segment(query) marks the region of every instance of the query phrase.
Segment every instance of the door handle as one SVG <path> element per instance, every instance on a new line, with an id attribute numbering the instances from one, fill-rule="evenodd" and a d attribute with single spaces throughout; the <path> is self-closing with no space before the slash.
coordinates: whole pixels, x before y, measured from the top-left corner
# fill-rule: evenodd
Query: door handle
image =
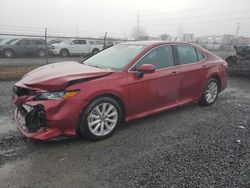
<path id="1" fill-rule="evenodd" d="M 203 65 L 202 68 L 207 68 L 207 66 L 205 65 Z"/>
<path id="2" fill-rule="evenodd" d="M 176 71 L 173 71 L 169 74 L 172 75 L 178 75 L 180 73 Z"/>

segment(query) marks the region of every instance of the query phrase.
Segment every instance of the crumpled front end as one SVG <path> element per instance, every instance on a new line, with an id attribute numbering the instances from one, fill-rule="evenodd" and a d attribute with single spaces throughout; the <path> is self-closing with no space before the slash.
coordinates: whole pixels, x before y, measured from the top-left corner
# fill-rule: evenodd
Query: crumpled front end
<path id="1" fill-rule="evenodd" d="M 36 95 L 37 91 L 26 87 L 19 82 L 14 86 L 13 91 L 12 101 L 16 106 L 14 113 L 15 119 L 18 127 L 23 134 L 27 137 L 31 139 L 40 140 L 47 140 L 63 136 L 71 137 L 76 135 L 76 127 L 78 118 L 81 111 L 88 103 L 76 97 L 68 98 L 70 99 L 46 100 L 34 100 Z"/>

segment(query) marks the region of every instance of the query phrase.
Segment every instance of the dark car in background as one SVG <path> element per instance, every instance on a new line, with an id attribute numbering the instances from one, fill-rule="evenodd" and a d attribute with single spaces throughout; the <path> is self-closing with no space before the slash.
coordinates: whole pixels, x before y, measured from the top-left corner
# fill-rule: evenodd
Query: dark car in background
<path id="1" fill-rule="evenodd" d="M 23 38 L 21 39 L 14 39 L 10 42 L 5 43 L 0 45 L 0 54 L 7 58 L 12 58 L 16 56 L 25 55 L 35 55 L 39 57 L 45 57 L 46 55 L 46 47 L 44 39 L 29 39 Z"/>

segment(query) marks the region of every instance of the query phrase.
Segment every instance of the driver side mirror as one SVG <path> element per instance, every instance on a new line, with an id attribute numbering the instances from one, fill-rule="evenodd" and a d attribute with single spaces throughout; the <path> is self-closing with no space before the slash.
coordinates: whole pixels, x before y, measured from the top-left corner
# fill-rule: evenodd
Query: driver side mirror
<path id="1" fill-rule="evenodd" d="M 138 73 L 137 71 L 137 76 L 139 77 L 143 77 L 144 74 L 147 74 L 154 73 L 156 69 L 154 65 L 152 64 L 144 64 L 142 65 L 138 68 L 137 69 Z"/>

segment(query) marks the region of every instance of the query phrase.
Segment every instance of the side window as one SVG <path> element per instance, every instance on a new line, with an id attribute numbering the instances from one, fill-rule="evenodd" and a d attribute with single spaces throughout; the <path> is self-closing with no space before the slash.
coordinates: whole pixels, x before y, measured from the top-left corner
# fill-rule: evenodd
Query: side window
<path id="1" fill-rule="evenodd" d="M 37 45 L 37 44 L 36 40 L 29 40 L 29 45 Z"/>
<path id="2" fill-rule="evenodd" d="M 23 39 L 19 41 L 15 44 L 23 46 L 24 45 L 28 45 L 29 44 L 28 40 L 24 39 Z"/>
<path id="3" fill-rule="evenodd" d="M 38 45 L 42 45 L 46 43 L 45 42 L 44 40 L 36 40 L 36 44 Z"/>
<path id="4" fill-rule="evenodd" d="M 79 44 L 78 40 L 74 40 L 73 39 L 72 44 Z"/>
<path id="5" fill-rule="evenodd" d="M 86 44 L 86 40 L 73 40 L 72 43 L 75 44 Z"/>
<path id="6" fill-rule="evenodd" d="M 162 46 L 155 49 L 150 52 L 145 56 L 134 66 L 132 70 L 134 71 L 138 69 L 137 68 L 144 64 L 151 64 L 155 65 L 156 69 L 160 69 L 173 66 L 174 65 L 174 61 L 172 47 L 170 46 Z"/>
<path id="7" fill-rule="evenodd" d="M 86 44 L 86 40 L 79 40 L 79 43 L 77 44 Z"/>
<path id="8" fill-rule="evenodd" d="M 183 64 L 188 64 L 198 62 L 197 54 L 196 53 L 196 49 L 194 47 L 186 45 L 177 45 L 178 54 L 179 54 L 180 63 Z"/>
<path id="9" fill-rule="evenodd" d="M 204 59 L 204 55 L 200 52 L 197 50 L 196 50 L 198 58 L 198 61 L 202 61 L 200 60 Z"/>

